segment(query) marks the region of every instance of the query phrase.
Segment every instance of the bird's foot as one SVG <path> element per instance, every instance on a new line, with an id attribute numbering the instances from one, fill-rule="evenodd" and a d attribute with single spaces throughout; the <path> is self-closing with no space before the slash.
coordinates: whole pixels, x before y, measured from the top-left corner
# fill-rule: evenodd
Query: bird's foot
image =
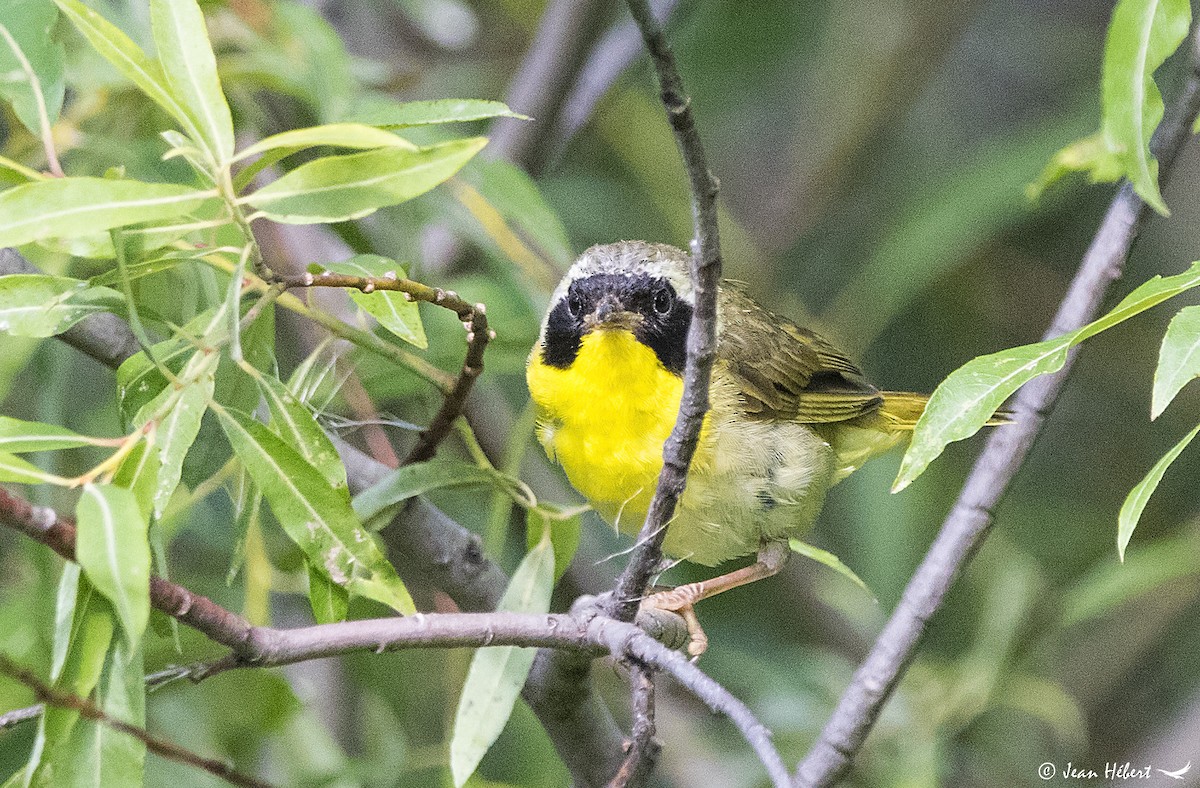
<path id="1" fill-rule="evenodd" d="M 663 611 L 675 614 L 682 618 L 686 625 L 688 638 L 687 645 L 687 652 L 694 662 L 708 649 L 708 638 L 701 625 L 693 605 L 701 598 L 703 591 L 699 584 L 688 584 L 683 586 L 656 592 L 644 599 L 641 604 L 642 611 Z"/>

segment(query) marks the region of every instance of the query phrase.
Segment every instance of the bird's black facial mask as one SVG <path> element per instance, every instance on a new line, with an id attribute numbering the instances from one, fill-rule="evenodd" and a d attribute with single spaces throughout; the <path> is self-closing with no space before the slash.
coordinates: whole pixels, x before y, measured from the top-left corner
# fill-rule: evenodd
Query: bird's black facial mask
<path id="1" fill-rule="evenodd" d="M 667 370 L 682 376 L 686 358 L 686 339 L 693 308 L 677 297 L 673 287 L 666 280 L 647 275 L 599 274 L 572 282 L 566 296 L 558 302 L 549 314 L 542 351 L 543 362 L 552 367 L 567 368 L 572 364 L 580 348 L 582 336 L 590 331 L 611 328 L 631 330 L 637 340 L 649 347 Z"/>

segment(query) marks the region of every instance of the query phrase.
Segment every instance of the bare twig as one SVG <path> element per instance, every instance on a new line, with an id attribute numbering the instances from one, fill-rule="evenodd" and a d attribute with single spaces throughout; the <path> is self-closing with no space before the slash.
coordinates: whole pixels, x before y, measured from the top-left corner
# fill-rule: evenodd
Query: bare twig
<path id="1" fill-rule="evenodd" d="M 655 691 L 653 671 L 641 665 L 631 665 L 632 727 L 626 757 L 611 783 L 610 788 L 640 787 L 654 768 L 661 747 L 655 739 Z"/>
<path id="2" fill-rule="evenodd" d="M 1076 354 L 1072 352 L 1061 372 L 1037 378 L 1022 389 L 1014 405 L 1015 423 L 992 434 L 931 548 L 909 582 L 898 605 L 864 663 L 860 666 L 813 748 L 797 768 L 796 781 L 801 786 L 831 786 L 845 772 L 911 660 L 927 622 L 938 609 L 954 580 L 987 536 L 996 507 L 1027 456 L 1067 378 Z M 1097 314 L 1109 284 L 1118 277 L 1149 209 L 1126 182 L 1117 192 L 1045 337 L 1056 337 L 1088 323 Z M 1165 179 L 1200 110 L 1200 34 L 1193 41 L 1193 71 L 1169 115 L 1156 132 L 1152 148 L 1160 163 L 1160 177 Z"/>
<path id="3" fill-rule="evenodd" d="M 32 672 L 15 664 L 7 655 L 0 654 L 0 672 L 28 687 L 43 704 L 76 711 L 83 717 L 135 738 L 144 744 L 147 750 L 161 757 L 205 771 L 234 785 L 250 788 L 270 788 L 268 783 L 241 773 L 228 764 L 214 759 L 207 758 L 171 742 L 153 735 L 143 728 L 128 723 L 108 714 L 87 699 L 57 689 L 44 682 Z"/>
<path id="4" fill-rule="evenodd" d="M 303 274 L 276 277 L 286 288 L 323 287 L 352 288 L 367 293 L 382 291 L 400 292 L 409 301 L 422 301 L 446 308 L 456 313 L 467 332 L 467 352 L 460 372 L 429 427 L 421 433 L 417 443 L 405 458 L 403 464 L 425 461 L 433 457 L 439 444 L 449 433 L 454 422 L 462 413 L 466 398 L 483 369 L 483 355 L 489 340 L 496 336 L 487 324 L 485 304 L 479 303 L 471 304 L 454 292 L 431 287 L 399 276 L 371 277 L 359 277 L 328 272 L 316 275 L 307 272 Z"/>
<path id="5" fill-rule="evenodd" d="M 701 426 L 708 407 L 708 391 L 716 348 L 716 302 L 721 263 L 716 199 L 720 185 L 709 169 L 672 52 L 646 0 L 629 0 L 628 4 L 655 65 L 661 89 L 661 96 L 688 174 L 692 198 L 694 234 L 691 244 L 691 272 L 696 302 L 688 334 L 684 387 L 677 421 L 663 448 L 664 462 L 655 493 L 628 566 L 619 579 L 608 612 L 619 620 L 631 621 L 661 558 L 661 547 L 670 520 L 685 487 L 688 469 L 699 439 Z"/>

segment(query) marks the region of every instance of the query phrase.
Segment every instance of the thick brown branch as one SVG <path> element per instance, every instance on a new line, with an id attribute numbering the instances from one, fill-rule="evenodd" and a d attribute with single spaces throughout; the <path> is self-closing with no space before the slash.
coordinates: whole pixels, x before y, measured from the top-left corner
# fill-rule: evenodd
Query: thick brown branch
<path id="1" fill-rule="evenodd" d="M 483 371 L 483 358 L 487 343 L 496 336 L 487 323 L 485 304 L 465 301 L 456 292 L 433 288 L 418 282 L 397 276 L 373 277 L 360 277 L 331 273 L 313 274 L 307 272 L 303 274 L 277 277 L 276 281 L 287 289 L 313 287 L 353 288 L 368 293 L 379 291 L 401 292 L 407 300 L 427 302 L 453 311 L 463 323 L 467 333 L 467 352 L 460 372 L 450 390 L 445 394 L 442 405 L 427 429 L 422 432 L 416 444 L 405 458 L 403 464 L 425 461 L 433 457 L 439 444 L 449 433 L 455 420 L 461 415 L 467 398 L 476 380 Z"/>
<path id="2" fill-rule="evenodd" d="M 1021 390 L 1014 407 L 1015 423 L 993 433 L 928 553 L 908 584 L 898 606 L 850 684 L 814 746 L 798 767 L 796 781 L 799 786 L 827 786 L 836 783 L 848 768 L 911 660 L 927 622 L 939 609 L 951 585 L 988 534 L 995 509 L 1027 457 L 1068 376 L 1074 360 L 1073 352 L 1060 372 L 1035 379 Z M 1089 323 L 1097 313 L 1109 285 L 1119 275 L 1149 209 L 1126 182 L 1117 192 L 1045 337 L 1055 337 Z M 1200 110 L 1200 34 L 1193 41 L 1193 70 L 1183 91 L 1155 135 L 1152 149 L 1160 162 L 1160 176 L 1165 180 Z"/>
<path id="3" fill-rule="evenodd" d="M 17 665 L 4 654 L 0 654 L 0 672 L 28 687 L 41 702 L 49 706 L 75 710 L 84 718 L 106 726 L 137 739 L 144 744 L 147 750 L 161 757 L 205 771 L 234 785 L 250 788 L 269 788 L 269 784 L 239 772 L 224 762 L 204 757 L 178 745 L 150 734 L 147 730 L 111 716 L 86 699 L 57 689 L 45 683 L 32 672 Z"/>

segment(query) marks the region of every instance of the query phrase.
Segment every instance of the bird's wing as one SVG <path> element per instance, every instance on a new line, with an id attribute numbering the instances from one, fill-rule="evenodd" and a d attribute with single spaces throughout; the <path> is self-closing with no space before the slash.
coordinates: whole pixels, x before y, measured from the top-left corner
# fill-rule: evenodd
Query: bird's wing
<path id="1" fill-rule="evenodd" d="M 769 419 L 783 419 L 804 423 L 824 423 L 844 421 L 878 409 L 883 402 L 879 391 L 868 383 L 857 366 L 822 338 L 771 313 L 735 288 L 727 285 L 721 292 L 723 322 L 718 344 L 718 359 L 741 391 L 748 416 Z"/>

